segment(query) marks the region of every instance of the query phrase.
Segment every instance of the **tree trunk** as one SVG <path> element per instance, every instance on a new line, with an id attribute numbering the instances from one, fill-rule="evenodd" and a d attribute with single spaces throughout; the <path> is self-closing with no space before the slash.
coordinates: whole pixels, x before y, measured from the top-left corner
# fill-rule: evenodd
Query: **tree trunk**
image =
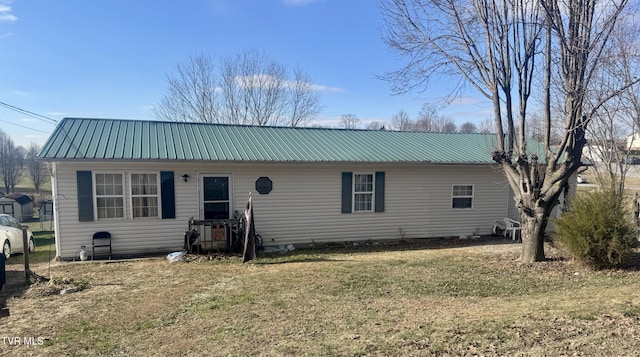
<path id="1" fill-rule="evenodd" d="M 523 216 L 521 224 L 522 250 L 521 255 L 519 260 L 523 263 L 529 263 L 538 262 L 546 260 L 544 249 L 544 237 L 547 224 L 546 223 L 546 219 L 543 218 L 542 214 L 536 214 L 533 216 Z"/>

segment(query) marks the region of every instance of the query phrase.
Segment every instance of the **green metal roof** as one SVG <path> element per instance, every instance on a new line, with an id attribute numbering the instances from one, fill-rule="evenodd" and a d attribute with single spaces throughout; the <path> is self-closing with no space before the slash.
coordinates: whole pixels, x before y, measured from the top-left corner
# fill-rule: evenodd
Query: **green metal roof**
<path id="1" fill-rule="evenodd" d="M 176 160 L 233 162 L 309 162 L 388 163 L 463 163 L 486 164 L 492 163 L 491 154 L 495 147 L 495 134 L 465 134 L 356 130 L 309 128 L 266 127 L 234 125 L 132 120 L 65 118 L 58 125 L 42 149 L 39 157 L 48 161 L 79 160 Z"/>

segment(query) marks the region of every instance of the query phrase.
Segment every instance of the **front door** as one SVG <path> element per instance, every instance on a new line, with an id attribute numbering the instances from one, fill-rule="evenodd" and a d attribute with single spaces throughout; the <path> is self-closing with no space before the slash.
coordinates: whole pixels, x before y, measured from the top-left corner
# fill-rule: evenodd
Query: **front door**
<path id="1" fill-rule="evenodd" d="M 202 218 L 206 220 L 225 219 L 231 219 L 230 176 L 218 176 L 202 176 L 202 212 Z"/>

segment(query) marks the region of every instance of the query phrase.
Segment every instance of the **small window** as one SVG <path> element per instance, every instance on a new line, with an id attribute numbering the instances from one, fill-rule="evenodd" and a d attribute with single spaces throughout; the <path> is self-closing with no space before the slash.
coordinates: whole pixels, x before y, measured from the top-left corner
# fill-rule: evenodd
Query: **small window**
<path id="1" fill-rule="evenodd" d="M 473 185 L 454 185 L 452 191 L 452 209 L 469 209 L 473 208 Z"/>
<path id="2" fill-rule="evenodd" d="M 98 219 L 103 219 L 124 218 L 124 200 L 123 177 L 123 173 L 95 173 L 95 190 L 97 214 Z"/>
<path id="3" fill-rule="evenodd" d="M 354 174 L 353 178 L 354 184 L 354 188 L 353 193 L 354 195 L 353 200 L 354 204 L 353 209 L 354 212 L 361 211 L 373 211 L 373 198 L 374 178 L 373 174 Z"/>
<path id="4" fill-rule="evenodd" d="M 133 173 L 131 176 L 131 205 L 133 218 L 152 217 L 159 217 L 158 176 L 156 173 Z"/>

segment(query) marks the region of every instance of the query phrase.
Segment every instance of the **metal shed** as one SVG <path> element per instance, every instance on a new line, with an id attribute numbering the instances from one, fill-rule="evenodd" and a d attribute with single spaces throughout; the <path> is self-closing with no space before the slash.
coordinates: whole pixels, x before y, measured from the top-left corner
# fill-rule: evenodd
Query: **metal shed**
<path id="1" fill-rule="evenodd" d="M 28 195 L 20 193 L 12 193 L 4 196 L 0 198 L 0 213 L 5 213 L 10 215 L 22 222 L 29 220 L 33 217 L 33 201 Z"/>

